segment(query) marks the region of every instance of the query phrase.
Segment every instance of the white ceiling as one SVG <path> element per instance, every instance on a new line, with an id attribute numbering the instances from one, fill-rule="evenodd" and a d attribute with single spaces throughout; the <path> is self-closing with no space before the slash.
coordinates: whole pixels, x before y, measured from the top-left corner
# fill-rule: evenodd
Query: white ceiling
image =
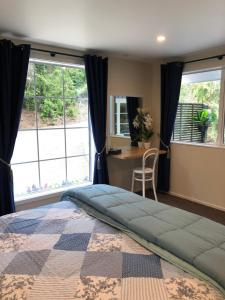
<path id="1" fill-rule="evenodd" d="M 0 32 L 5 36 L 8 31 L 31 41 L 77 49 L 106 51 L 113 54 L 145 58 L 179 56 L 209 48 L 225 45 L 225 0 L 101 0 L 0 0 Z M 164 34 L 168 40 L 161 45 L 155 41 L 158 34 Z"/>

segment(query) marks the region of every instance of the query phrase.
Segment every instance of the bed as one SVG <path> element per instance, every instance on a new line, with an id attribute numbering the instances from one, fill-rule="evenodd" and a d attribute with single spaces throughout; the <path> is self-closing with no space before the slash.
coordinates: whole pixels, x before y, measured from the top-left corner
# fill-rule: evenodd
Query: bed
<path id="1" fill-rule="evenodd" d="M 220 300 L 224 299 L 221 293 L 208 283 L 192 276 L 164 260 L 135 241 L 125 233 L 91 216 L 66 193 L 61 202 L 5 216 L 0 218 L 0 299 L 33 299 L 40 300 L 44 299 L 65 300 L 73 299 L 124 300 L 194 300 Z"/>

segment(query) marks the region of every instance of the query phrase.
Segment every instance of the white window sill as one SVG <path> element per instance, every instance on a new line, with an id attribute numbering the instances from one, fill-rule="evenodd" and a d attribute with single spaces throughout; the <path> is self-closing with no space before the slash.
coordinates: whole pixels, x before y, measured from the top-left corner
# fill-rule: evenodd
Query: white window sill
<path id="1" fill-rule="evenodd" d="M 64 192 L 70 189 L 87 186 L 92 184 L 92 182 L 85 182 L 87 183 L 77 185 L 73 185 L 61 188 L 56 189 L 49 191 L 38 193 L 28 194 L 30 195 L 23 196 L 16 198 L 15 199 L 15 204 L 22 204 L 31 203 L 39 200 L 50 199 L 48 198 L 58 197 Z"/>
<path id="2" fill-rule="evenodd" d="M 223 145 L 215 144 L 199 143 L 186 142 L 178 141 L 171 141 L 170 144 L 183 145 L 198 147 L 212 148 L 221 149 L 225 149 L 225 144 Z"/>

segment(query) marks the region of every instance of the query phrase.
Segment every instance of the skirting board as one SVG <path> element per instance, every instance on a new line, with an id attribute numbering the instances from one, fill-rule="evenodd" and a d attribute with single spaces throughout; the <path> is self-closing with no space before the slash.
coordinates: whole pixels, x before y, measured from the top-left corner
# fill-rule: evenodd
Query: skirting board
<path id="1" fill-rule="evenodd" d="M 56 195 L 52 196 L 46 195 L 45 197 L 41 197 L 33 199 L 28 199 L 20 201 L 16 201 L 15 203 L 16 207 L 16 212 L 24 210 L 31 209 L 44 205 L 46 205 L 54 203 L 58 201 L 58 197 L 54 196 Z"/>
<path id="2" fill-rule="evenodd" d="M 181 199 L 184 199 L 189 200 L 196 203 L 206 206 L 219 210 L 224 211 L 225 213 L 225 207 L 223 207 L 216 205 L 205 202 L 197 199 L 193 197 L 186 196 L 181 194 L 170 191 L 167 193 L 173 196 L 177 197 Z"/>

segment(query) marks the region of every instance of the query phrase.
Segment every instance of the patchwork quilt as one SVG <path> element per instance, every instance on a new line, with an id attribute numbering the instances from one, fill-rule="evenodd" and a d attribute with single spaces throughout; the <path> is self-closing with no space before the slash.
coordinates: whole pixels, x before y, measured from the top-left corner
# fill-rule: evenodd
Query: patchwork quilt
<path id="1" fill-rule="evenodd" d="M 63 201 L 58 203 L 5 216 L 0 218 L 0 300 L 7 300 L 27 299 L 43 300 L 47 299 L 62 300 L 78 299 L 95 300 L 219 300 L 225 299 L 218 291 L 205 282 L 191 276 L 165 261 L 158 256 L 145 249 L 136 242 L 120 231 L 86 214 L 87 213 L 71 201 Z"/>
<path id="2" fill-rule="evenodd" d="M 184 210 L 148 199 L 140 196 L 136 194 L 114 186 L 99 184 L 68 190 L 62 196 L 62 200 L 68 196 L 85 209 L 90 214 L 95 217 L 105 221 L 123 231 L 143 246 L 161 257 L 187 271 L 197 277 L 207 281 L 212 284 L 217 288 L 225 295 L 225 226 L 208 219 Z"/>

